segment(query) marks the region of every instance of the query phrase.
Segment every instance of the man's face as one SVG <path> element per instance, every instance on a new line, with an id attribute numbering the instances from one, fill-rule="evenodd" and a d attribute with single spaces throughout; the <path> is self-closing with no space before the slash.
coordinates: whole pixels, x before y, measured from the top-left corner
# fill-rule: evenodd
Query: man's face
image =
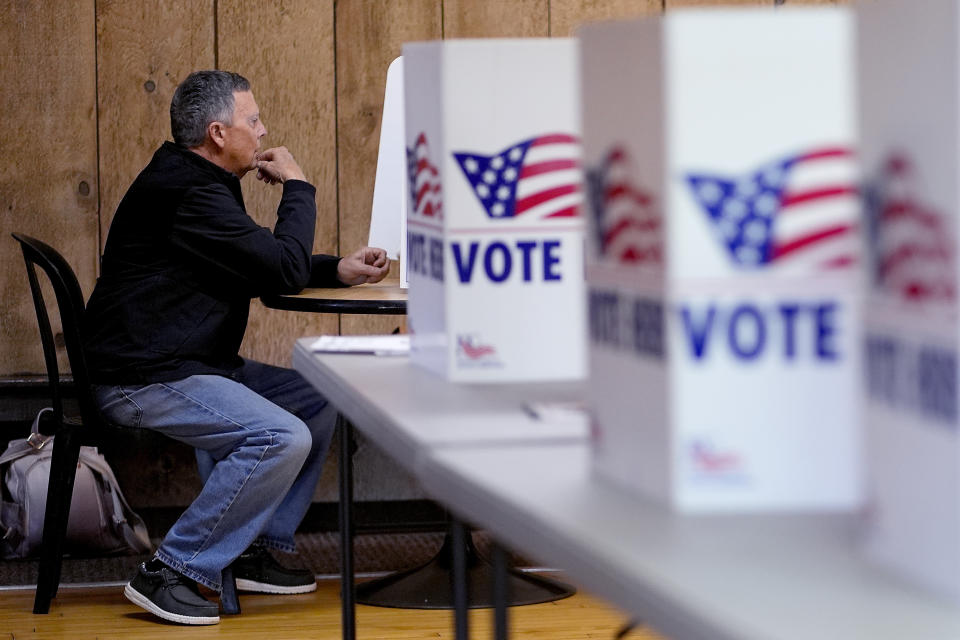
<path id="1" fill-rule="evenodd" d="M 224 139 L 225 168 L 240 177 L 244 176 L 247 171 L 255 168 L 256 155 L 260 147 L 260 139 L 268 133 L 260 118 L 258 107 L 251 91 L 239 91 L 233 93 L 235 101 L 231 126 L 224 125 L 223 133 Z"/>

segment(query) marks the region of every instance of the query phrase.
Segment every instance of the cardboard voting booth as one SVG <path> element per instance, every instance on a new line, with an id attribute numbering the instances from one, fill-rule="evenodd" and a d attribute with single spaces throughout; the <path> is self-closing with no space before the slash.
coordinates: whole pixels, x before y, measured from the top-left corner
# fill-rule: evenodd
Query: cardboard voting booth
<path id="1" fill-rule="evenodd" d="M 583 202 L 576 44 L 573 39 L 535 39 L 527 40 L 454 40 L 404 45 L 405 110 L 410 199 L 407 224 L 408 311 L 412 361 L 455 381 L 484 382 L 572 379 L 585 375 L 586 350 L 581 206 Z"/>
<path id="2" fill-rule="evenodd" d="M 860 501 L 857 290 L 861 241 L 859 237 L 851 15 L 835 9 L 678 11 L 657 19 L 589 25 L 580 30 L 582 65 L 590 350 L 590 399 L 594 416 L 595 473 L 685 511 L 851 508 Z"/>
<path id="3" fill-rule="evenodd" d="M 403 82 L 403 57 L 396 57 L 388 67 L 383 108 L 368 241 L 368 246 L 384 248 L 389 259 L 399 260 L 399 271 L 400 287 L 408 288 L 406 244 L 406 226 L 408 195 L 407 164 L 404 139 Z"/>
<path id="4" fill-rule="evenodd" d="M 957 187 L 960 174 L 960 128 L 957 98 L 960 93 L 960 2 L 948 0 L 925 3 L 921 12 L 908 3 L 883 0 L 858 7 L 861 133 L 868 237 L 867 266 L 868 292 L 865 315 L 866 550 L 871 557 L 914 581 L 960 600 L 960 441 L 958 435 L 957 219 L 960 203 Z"/>

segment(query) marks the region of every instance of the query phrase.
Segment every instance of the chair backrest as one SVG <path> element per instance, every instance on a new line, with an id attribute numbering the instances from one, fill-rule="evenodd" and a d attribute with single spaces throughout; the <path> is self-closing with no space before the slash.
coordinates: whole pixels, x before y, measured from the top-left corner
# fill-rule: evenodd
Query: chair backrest
<path id="1" fill-rule="evenodd" d="M 60 318 L 67 355 L 74 381 L 74 385 L 83 423 L 89 427 L 99 423 L 99 413 L 94 404 L 88 371 L 82 347 L 81 324 L 84 307 L 83 293 L 73 270 L 62 255 L 46 243 L 20 233 L 11 234 L 19 242 L 24 256 L 29 283 L 36 312 L 52 399 L 55 424 L 62 424 L 64 419 L 63 408 L 63 391 L 61 387 L 55 342 L 46 304 L 35 267 L 39 267 L 47 276 L 54 291 Z"/>

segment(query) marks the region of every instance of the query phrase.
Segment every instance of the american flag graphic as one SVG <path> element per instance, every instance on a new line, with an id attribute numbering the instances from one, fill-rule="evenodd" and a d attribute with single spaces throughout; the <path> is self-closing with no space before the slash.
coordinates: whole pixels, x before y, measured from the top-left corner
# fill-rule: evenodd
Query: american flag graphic
<path id="1" fill-rule="evenodd" d="M 921 203 L 915 194 L 918 189 L 916 172 L 907 157 L 901 154 L 893 154 L 883 164 L 878 175 L 865 190 L 865 201 L 869 230 L 873 278 L 876 286 L 905 300 L 953 302 L 956 297 L 956 277 L 954 232 L 948 228 L 944 216 L 933 208 Z"/>
<path id="2" fill-rule="evenodd" d="M 493 346 L 489 345 L 477 344 L 472 336 L 466 336 L 462 335 L 458 337 L 458 353 L 471 360 L 476 360 L 495 355 L 496 352 Z"/>
<path id="3" fill-rule="evenodd" d="M 442 195 L 440 177 L 437 167 L 431 162 L 427 140 L 425 133 L 421 133 L 417 136 L 413 149 L 407 149 L 407 160 L 409 184 L 409 190 L 413 212 L 419 216 L 441 219 L 443 214 L 442 207 Z"/>
<path id="4" fill-rule="evenodd" d="M 610 150 L 599 167 L 586 171 L 586 179 L 590 208 L 597 221 L 594 227 L 596 245 L 602 257 L 620 264 L 662 264 L 662 226 L 659 212 L 655 206 L 652 195 L 632 184 L 632 164 L 626 151 L 618 146 Z"/>
<path id="5" fill-rule="evenodd" d="M 705 473 L 727 473 L 741 470 L 741 457 L 733 451 L 722 451 L 715 448 L 711 443 L 701 440 L 695 440 L 689 446 L 690 456 L 695 468 L 699 471 Z"/>
<path id="6" fill-rule="evenodd" d="M 529 219 L 574 217 L 578 215 L 582 199 L 581 182 L 580 143 L 578 138 L 567 134 L 557 133 L 536 137 L 511 145 L 492 155 L 464 152 L 453 154 L 489 217 L 493 219 L 507 219 L 522 216 Z"/>
<path id="7" fill-rule="evenodd" d="M 854 154 L 847 148 L 821 148 L 769 162 L 742 176 L 734 177 L 690 173 L 686 177 L 695 199 L 708 215 L 734 263 L 745 268 L 800 268 L 835 269 L 851 266 L 859 259 L 856 219 L 859 207 Z"/>

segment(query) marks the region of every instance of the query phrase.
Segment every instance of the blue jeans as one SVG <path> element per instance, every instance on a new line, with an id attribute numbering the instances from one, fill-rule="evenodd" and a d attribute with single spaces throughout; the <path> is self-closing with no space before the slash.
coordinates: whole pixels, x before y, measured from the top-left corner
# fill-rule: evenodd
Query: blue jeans
<path id="1" fill-rule="evenodd" d="M 95 387 L 96 400 L 106 418 L 122 426 L 155 430 L 196 448 L 199 471 L 204 484 L 200 494 L 173 525 L 158 548 L 156 557 L 177 571 L 219 592 L 222 570 L 254 542 L 285 551 L 294 551 L 294 534 L 309 507 L 334 430 L 336 410 L 295 371 L 247 360 L 233 378 L 214 375 L 197 375 L 173 382 L 126 386 L 106 385 Z"/>

